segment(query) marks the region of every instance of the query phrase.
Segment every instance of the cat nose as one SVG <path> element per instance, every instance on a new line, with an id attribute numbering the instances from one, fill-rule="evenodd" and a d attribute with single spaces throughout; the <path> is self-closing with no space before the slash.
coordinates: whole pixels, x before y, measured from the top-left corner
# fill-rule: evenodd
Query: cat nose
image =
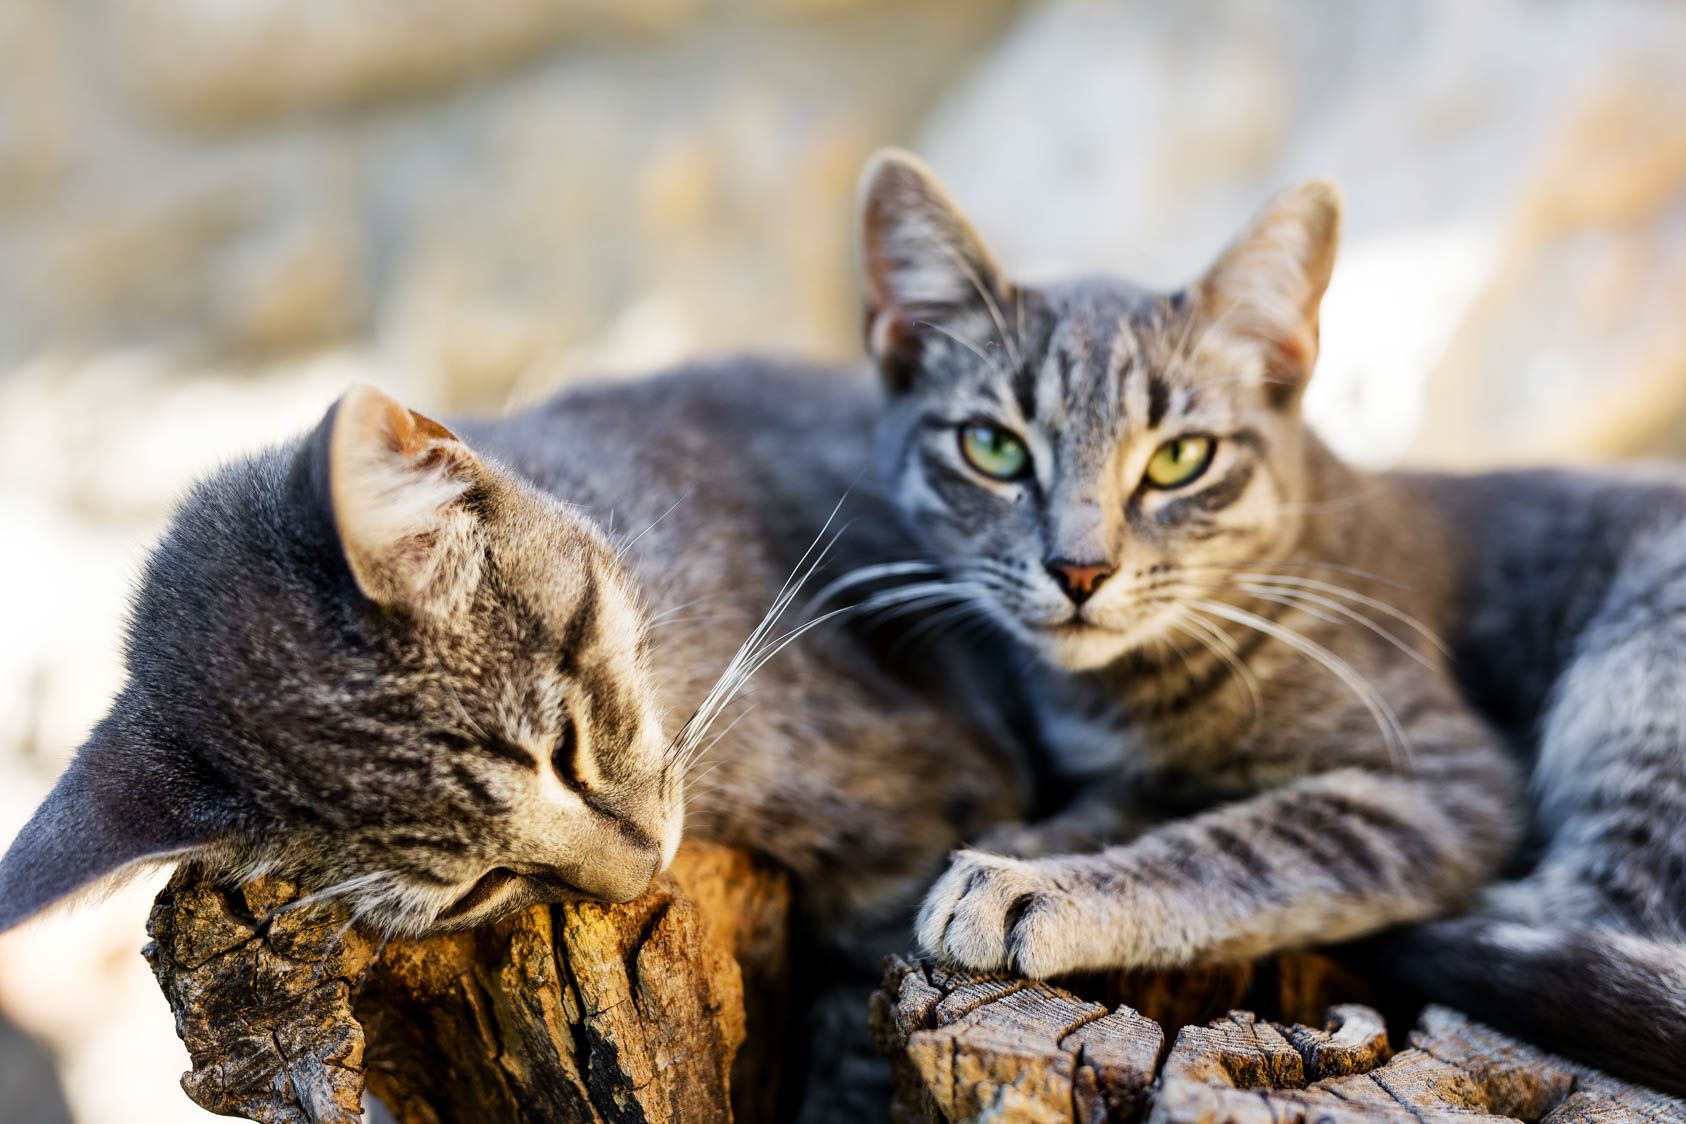
<path id="1" fill-rule="evenodd" d="M 1075 604 L 1080 605 L 1090 597 L 1106 579 L 1114 573 L 1114 568 L 1106 563 L 1081 563 L 1063 559 L 1056 559 L 1046 562 L 1046 569 L 1069 599 Z"/>

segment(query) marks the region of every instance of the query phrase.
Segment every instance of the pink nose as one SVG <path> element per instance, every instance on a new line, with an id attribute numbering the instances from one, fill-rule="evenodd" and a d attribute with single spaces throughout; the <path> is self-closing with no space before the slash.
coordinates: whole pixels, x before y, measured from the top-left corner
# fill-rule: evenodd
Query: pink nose
<path id="1" fill-rule="evenodd" d="M 1077 563 L 1062 559 L 1047 562 L 1047 570 L 1068 597 L 1075 603 L 1080 604 L 1095 592 L 1104 581 L 1114 573 L 1113 567 L 1104 563 Z"/>

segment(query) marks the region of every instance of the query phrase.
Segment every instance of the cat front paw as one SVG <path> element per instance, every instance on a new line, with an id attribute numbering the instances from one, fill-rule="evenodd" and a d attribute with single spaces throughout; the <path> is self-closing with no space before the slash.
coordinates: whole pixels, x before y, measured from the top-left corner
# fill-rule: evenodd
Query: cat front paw
<path id="1" fill-rule="evenodd" d="M 951 964 L 979 971 L 1008 971 L 1038 979 L 1083 968 L 1082 927 L 1071 892 L 1053 864 L 963 850 L 955 855 L 950 867 L 928 893 L 918 917 L 916 933 L 926 952 Z"/>

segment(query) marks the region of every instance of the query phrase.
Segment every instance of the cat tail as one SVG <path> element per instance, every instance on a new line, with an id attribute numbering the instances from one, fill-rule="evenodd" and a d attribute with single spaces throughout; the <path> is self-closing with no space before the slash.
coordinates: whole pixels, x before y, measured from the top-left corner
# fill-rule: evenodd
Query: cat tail
<path id="1" fill-rule="evenodd" d="M 1605 929 L 1541 926 L 1474 916 L 1425 923 L 1385 938 L 1379 950 L 1389 973 L 1433 999 L 1540 1046 L 1622 1078 L 1677 1096 L 1686 1096 L 1686 944 L 1660 942 Z"/>

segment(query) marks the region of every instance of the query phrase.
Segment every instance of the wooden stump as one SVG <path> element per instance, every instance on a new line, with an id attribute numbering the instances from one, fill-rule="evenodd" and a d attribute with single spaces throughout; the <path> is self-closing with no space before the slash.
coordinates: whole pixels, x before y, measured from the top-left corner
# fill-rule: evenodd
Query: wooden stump
<path id="1" fill-rule="evenodd" d="M 356 1121 L 367 1089 L 404 1124 L 466 1120 L 755 1122 L 779 1118 L 790 990 L 788 889 L 784 880 L 734 851 L 688 844 L 672 871 L 635 903 L 534 908 L 481 931 L 381 945 L 345 921 L 344 911 L 330 906 L 285 909 L 293 888 L 271 881 L 230 889 L 187 869 L 160 895 L 151 920 L 151 960 L 194 1064 L 182 1087 L 202 1107 L 269 1123 Z M 1062 986 L 894 960 L 870 1010 L 874 1037 L 894 1072 L 898 1124 L 983 1121 L 1340 1124 L 1364 1120 L 1686 1121 L 1686 1103 L 1637 1088 L 1502 1036 L 1442 1007 L 1411 1014 L 1415 1029 L 1392 1042 L 1361 981 L 1319 956 L 1288 955 L 1247 966 L 1095 977 Z"/>
<path id="2" fill-rule="evenodd" d="M 148 953 L 194 1064 L 182 1085 L 193 1101 L 213 1111 L 268 1122 L 340 1122 L 360 1119 L 365 1082 L 403 1124 L 458 1120 L 649 1121 L 771 1120 L 777 1111 L 787 970 L 789 891 L 783 879 L 740 854 L 708 845 L 689 845 L 648 894 L 628 904 L 535 907 L 486 930 L 380 945 L 347 923 L 342 909 L 324 905 L 282 911 L 294 888 L 270 880 L 230 889 L 184 869 L 160 895 L 150 920 Z"/>
<path id="3" fill-rule="evenodd" d="M 1354 1124 L 1359 1121 L 1522 1120 L 1567 1124 L 1571 1122 L 1686 1121 L 1686 1102 L 1633 1086 L 1502 1036 L 1446 1008 L 1427 1007 L 1401 1049 L 1394 1053 L 1382 1015 L 1363 1004 L 1337 1004 L 1314 1025 L 1269 1021 L 1239 1010 L 1202 1024 L 1166 1024 L 1174 1033 L 1168 1049 L 1161 1025 L 1130 1005 L 1100 1003 L 1046 983 L 946 971 L 933 965 L 892 960 L 872 1011 L 874 1035 L 897 1075 L 894 1119 L 900 1124 L 1014 1121 L 1093 1124 L 1144 1119 L 1167 1124 Z M 1340 975 L 1323 975 L 1316 957 L 1294 956 L 1233 970 L 1232 989 L 1245 994 L 1263 979 L 1297 980 L 1281 994 L 1300 1002 Z M 1110 983 L 1152 998 L 1166 993 L 1148 974 Z M 1212 968 L 1205 977 L 1215 993 L 1224 970 Z M 1164 977 L 1187 986 L 1189 973 Z"/>

